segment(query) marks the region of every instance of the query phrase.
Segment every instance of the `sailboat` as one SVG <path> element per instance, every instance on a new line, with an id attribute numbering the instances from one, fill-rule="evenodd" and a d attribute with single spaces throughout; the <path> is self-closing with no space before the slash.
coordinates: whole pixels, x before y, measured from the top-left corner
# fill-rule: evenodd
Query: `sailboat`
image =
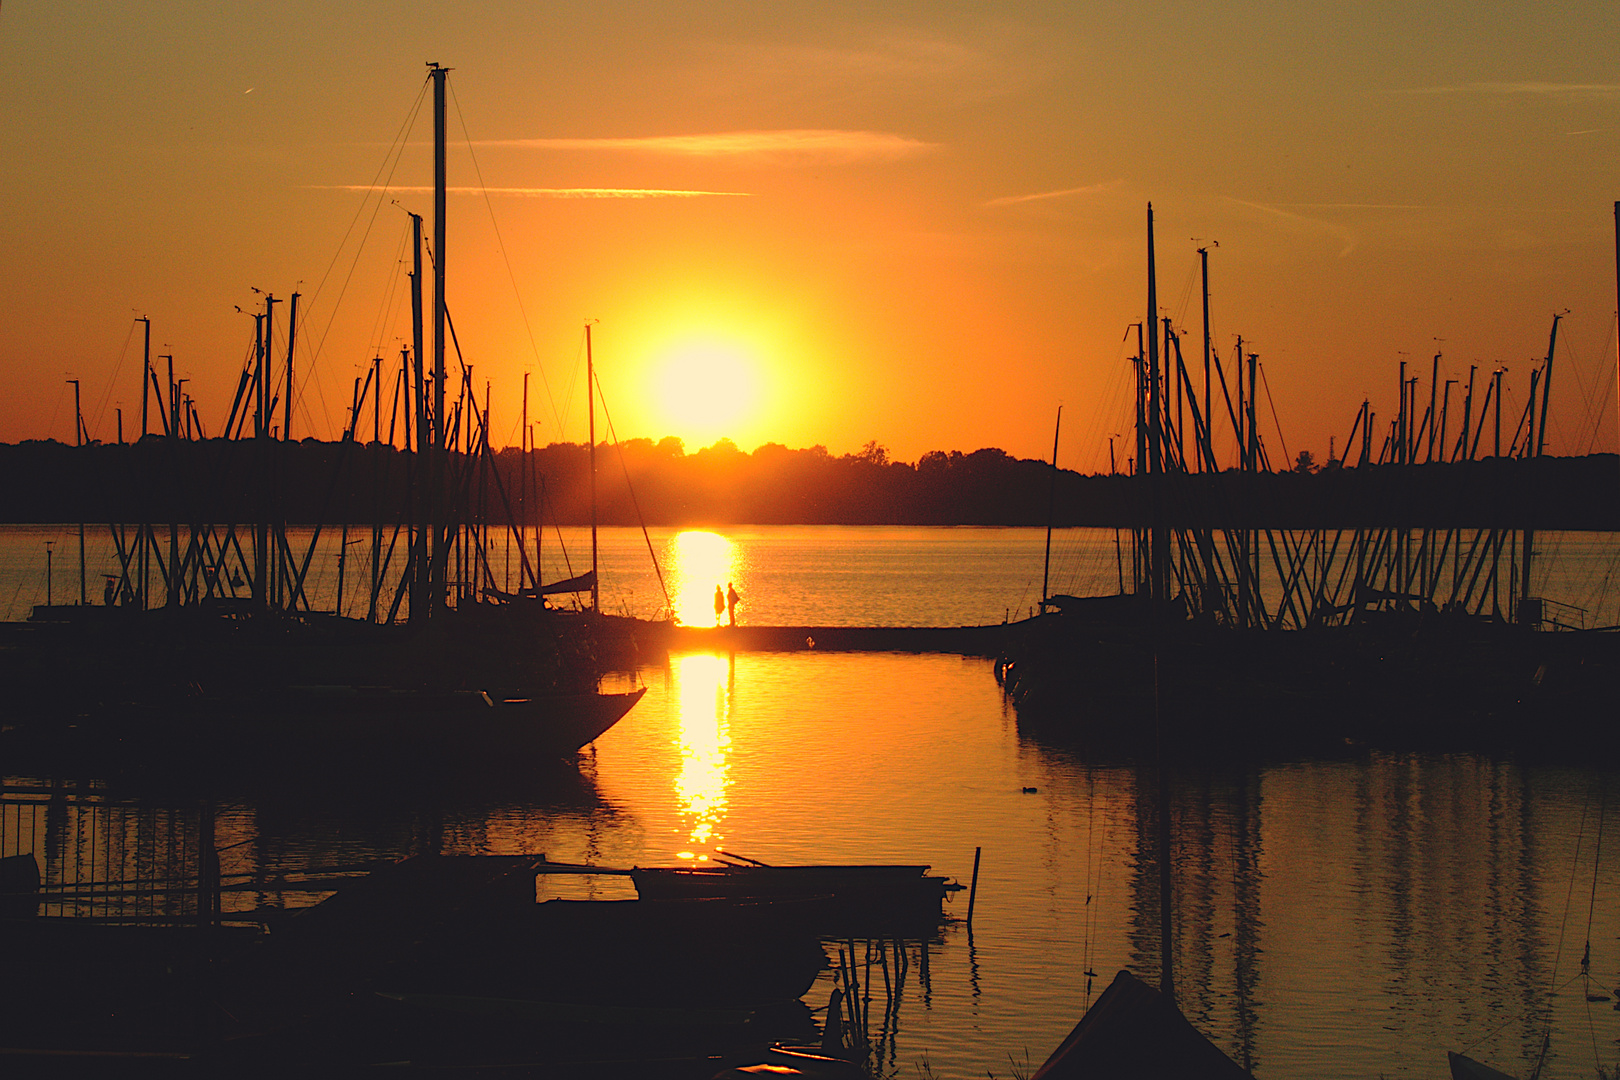
<path id="1" fill-rule="evenodd" d="M 1123 969 L 1033 1076 L 1030 1080 L 1087 1080 L 1094 1077 L 1130 1077 L 1134 1080 L 1186 1080 L 1189 1076 L 1207 1080 L 1252 1080 L 1251 1074 L 1237 1065 L 1190 1023 L 1169 997 Z"/>
<path id="2" fill-rule="evenodd" d="M 1152 206 L 1147 207 L 1147 313 L 1137 332 L 1134 494 L 1138 500 L 1129 555 L 1118 554 L 1120 588 L 1114 595 L 1044 596 L 1041 615 L 1010 628 L 996 671 L 1022 722 L 1058 737 L 1139 743 L 1154 734 L 1144 720 L 1161 694 L 1178 704 L 1168 716 L 1182 746 L 1342 744 L 1344 740 L 1513 739 L 1530 711 L 1542 721 L 1535 733 L 1589 743 L 1595 732 L 1586 720 L 1620 671 L 1620 635 L 1559 616 L 1578 610 L 1532 595 L 1533 521 L 1475 529 L 1414 525 L 1428 510 L 1396 499 L 1362 513 L 1387 515 L 1372 526 L 1284 529 L 1261 526 L 1263 501 L 1286 489 L 1287 479 L 1274 472 L 1259 432 L 1257 403 L 1265 398 L 1256 353 L 1239 351 L 1236 385 L 1210 347 L 1205 253 L 1204 386 L 1197 388 L 1176 328 L 1158 314 Z M 1427 415 L 1416 407 L 1416 380 L 1401 372 L 1402 406 L 1383 459 L 1371 454 L 1371 412 L 1362 406 L 1360 462 L 1341 479 L 1383 496 L 1412 468 L 1472 460 L 1472 452 L 1449 454 L 1437 356 Z M 1555 315 L 1544 362 L 1531 373 L 1529 399 L 1517 435 L 1497 450 L 1502 463 L 1545 456 L 1550 382 L 1559 320 Z M 1212 428 L 1228 420 L 1239 458 L 1235 470 L 1216 460 Z M 1173 677 L 1156 683 L 1151 644 L 1174 660 Z M 1486 402 L 1502 408 L 1499 375 Z M 1360 466 L 1396 466 L 1376 475 Z"/>
<path id="3" fill-rule="evenodd" d="M 422 218 L 412 214 L 416 254 L 413 274 L 414 372 L 406 419 L 410 497 L 408 549 L 391 608 L 382 594 L 375 557 L 370 612 L 360 619 L 332 613 L 311 610 L 304 587 L 320 531 L 306 554 L 295 553 L 277 514 L 277 466 L 292 418 L 292 329 L 289 333 L 285 413 L 279 440 L 270 426 L 276 394 L 269 377 L 272 297 L 256 320 L 255 365 L 244 373 L 226 430 L 253 413 L 251 440 L 222 443 L 252 467 L 252 526 L 172 523 L 165 553 L 152 524 L 141 525 L 132 547 L 119 526 L 112 531 L 123 574 L 117 592 L 132 599 L 115 607 L 48 608 L 22 630 L 0 667 L 9 690 L 2 708 L 18 734 L 37 744 L 94 742 L 188 760 L 214 751 L 359 746 L 437 754 L 457 748 L 505 748 L 515 754 L 569 753 L 594 740 L 630 711 L 646 690 L 600 693 L 597 660 L 575 625 L 559 625 L 477 600 L 475 583 L 488 578 L 485 535 L 469 462 L 477 451 L 488 457 L 488 415 L 470 401 L 470 374 L 462 380 L 465 411 L 446 412 L 446 67 L 430 64 L 435 124 L 432 378 L 423 368 Z M 189 435 L 166 419 L 162 444 L 179 463 Z M 159 573 L 167 597 L 162 607 L 147 607 L 149 569 Z M 458 426 L 467 440 L 459 469 L 453 453 Z M 173 479 L 177 492 L 188 478 L 176 464 Z M 149 380 L 163 398 L 148 360 L 142 389 Z M 248 595 L 237 595 L 237 574 L 247 577 Z M 338 453 L 352 447 L 352 422 Z M 407 602 L 408 622 L 394 621 Z"/>

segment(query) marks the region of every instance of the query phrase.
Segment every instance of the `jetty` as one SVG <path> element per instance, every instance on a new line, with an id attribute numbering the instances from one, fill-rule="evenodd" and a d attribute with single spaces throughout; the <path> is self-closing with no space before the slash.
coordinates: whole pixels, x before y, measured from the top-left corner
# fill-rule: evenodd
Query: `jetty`
<path id="1" fill-rule="evenodd" d="M 803 651 L 940 653 L 992 657 L 1001 654 L 1013 623 L 976 626 L 940 627 L 912 626 L 779 626 L 747 625 L 712 627 L 674 626 L 667 630 L 667 647 L 673 651 L 795 652 Z"/>

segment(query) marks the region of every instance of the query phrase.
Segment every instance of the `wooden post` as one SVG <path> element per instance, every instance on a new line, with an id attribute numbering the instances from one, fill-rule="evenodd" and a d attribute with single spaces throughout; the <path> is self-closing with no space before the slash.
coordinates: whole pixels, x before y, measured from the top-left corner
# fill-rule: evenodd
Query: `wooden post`
<path id="1" fill-rule="evenodd" d="M 970 895 L 966 921 L 969 928 L 971 930 L 973 916 L 976 899 L 976 892 L 979 875 L 982 847 L 976 846 L 974 862 L 970 886 Z"/>

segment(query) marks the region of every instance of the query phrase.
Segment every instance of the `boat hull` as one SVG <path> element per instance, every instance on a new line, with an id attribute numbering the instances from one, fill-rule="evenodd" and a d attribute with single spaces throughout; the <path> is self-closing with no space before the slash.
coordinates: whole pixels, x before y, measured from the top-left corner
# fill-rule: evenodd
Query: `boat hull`
<path id="1" fill-rule="evenodd" d="M 167 706 L 110 708 L 74 718 L 15 723 L 6 730 L 3 741 L 21 757 L 51 757 L 78 762 L 296 767 L 465 763 L 509 764 L 567 757 L 598 738 L 629 713 L 646 692 L 547 694 L 519 697 L 472 691 L 402 691 L 361 687 L 296 687 L 259 696 L 195 696 Z"/>

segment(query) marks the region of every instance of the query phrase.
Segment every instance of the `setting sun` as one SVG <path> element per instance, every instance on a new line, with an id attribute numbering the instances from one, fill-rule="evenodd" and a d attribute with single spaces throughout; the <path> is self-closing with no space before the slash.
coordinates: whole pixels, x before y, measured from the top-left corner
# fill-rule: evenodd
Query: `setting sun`
<path id="1" fill-rule="evenodd" d="M 741 344 L 719 339 L 697 339 L 677 343 L 655 361 L 652 383 L 655 408 L 667 425 L 667 429 L 692 445 L 706 445 L 722 437 L 735 437 L 738 428 L 750 426 L 761 403 L 761 368 L 756 358 Z"/>

